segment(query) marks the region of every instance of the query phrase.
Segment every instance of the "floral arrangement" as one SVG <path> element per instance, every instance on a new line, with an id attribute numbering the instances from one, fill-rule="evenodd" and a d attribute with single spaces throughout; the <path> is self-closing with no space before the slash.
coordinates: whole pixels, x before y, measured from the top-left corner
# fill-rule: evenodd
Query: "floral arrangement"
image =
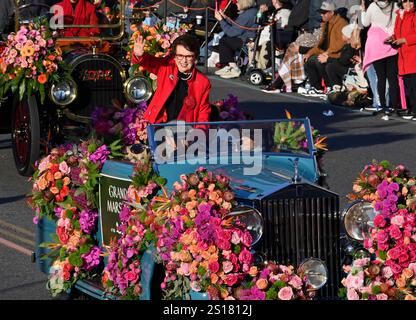
<path id="1" fill-rule="evenodd" d="M 310 300 L 315 296 L 315 292 L 308 287 L 307 280 L 304 276 L 295 273 L 293 266 L 280 265 L 273 262 L 268 262 L 263 269 L 259 269 L 255 266 L 250 267 L 249 275 L 252 280 L 244 284 L 237 294 L 237 298 L 240 300 Z"/>
<path id="2" fill-rule="evenodd" d="M 87 277 L 91 278 L 101 261 L 101 250 L 97 245 L 95 237 L 98 214 L 96 199 L 95 199 L 98 186 L 98 175 L 100 170 L 110 153 L 106 145 L 99 145 L 97 141 L 89 140 L 77 145 L 66 144 L 52 150 L 50 154 L 41 160 L 33 176 L 33 188 L 32 193 L 28 200 L 36 212 L 34 223 L 45 216 L 56 221 L 56 234 L 53 238 L 54 243 L 44 243 L 40 246 L 50 249 L 45 257 L 53 260 L 47 287 L 51 290 L 52 295 L 67 291 L 79 279 Z"/>
<path id="3" fill-rule="evenodd" d="M 144 119 L 143 116 L 147 106 L 146 102 L 142 102 L 136 108 L 126 108 L 124 109 L 120 107 L 114 106 L 114 108 L 108 108 L 96 107 L 93 111 L 91 116 L 92 118 L 92 126 L 94 131 L 100 136 L 106 138 L 110 138 L 114 140 L 114 137 L 121 140 L 126 147 L 138 143 L 142 143 L 147 144 L 147 123 Z"/>
<path id="4" fill-rule="evenodd" d="M 227 98 L 218 100 L 211 104 L 212 108 L 212 121 L 233 121 L 248 120 L 253 118 L 244 112 L 240 109 L 240 105 L 237 97 L 230 93 Z"/>
<path id="5" fill-rule="evenodd" d="M 373 225 L 370 229 L 369 234 L 365 236 L 363 244 L 365 249 L 369 251 L 370 257 L 355 259 L 352 265 L 343 266 L 347 275 L 342 282 L 345 288 L 339 293 L 350 300 L 380 300 L 395 299 L 416 300 L 416 226 L 415 205 L 416 181 L 402 165 L 393 166 L 387 161 L 378 162 L 374 161 L 365 167 L 353 185 L 353 193 L 349 195 L 349 199 L 362 199 L 371 202 L 378 214 L 374 218 Z"/>
<path id="6" fill-rule="evenodd" d="M 274 139 L 276 146 L 276 150 L 282 150 L 289 149 L 293 151 L 299 150 L 300 151 L 308 149 L 308 143 L 305 131 L 304 125 L 300 123 L 291 121 L 287 122 L 280 122 L 275 125 Z M 318 152 L 318 156 L 322 156 L 328 150 L 325 141 L 328 138 L 320 135 L 319 131 L 311 127 L 312 135 L 314 146 Z M 291 115 L 286 109 L 285 111 L 287 119 L 292 119 Z"/>
<path id="7" fill-rule="evenodd" d="M 184 34 L 190 30 L 192 26 L 190 25 L 183 24 L 177 29 L 172 29 L 168 27 L 162 23 L 156 25 L 151 27 L 147 25 L 143 24 L 139 27 L 136 25 L 132 25 L 131 29 L 133 33 L 130 39 L 128 48 L 127 48 L 127 55 L 126 59 L 130 61 L 135 39 L 140 35 L 146 40 L 145 48 L 145 52 L 156 57 L 165 57 L 169 55 L 171 46 L 174 40 L 179 36 Z M 134 65 L 133 68 L 133 73 L 138 69 L 141 74 L 145 71 L 141 66 Z"/>
<path id="8" fill-rule="evenodd" d="M 128 189 L 126 203 L 120 213 L 120 224 L 117 231 L 121 233 L 120 239 L 112 244 L 109 254 L 108 263 L 104 271 L 102 278 L 102 282 L 106 291 L 127 300 L 139 299 L 141 292 L 140 279 L 141 273 L 140 260 L 144 250 L 149 247 L 150 243 L 157 241 L 152 226 L 154 215 L 151 208 L 157 208 L 151 201 L 162 187 L 165 183 L 165 180 L 157 175 L 153 170 L 150 162 L 144 163 L 138 163 L 135 168 L 132 183 Z"/>
<path id="9" fill-rule="evenodd" d="M 50 31 L 46 20 L 40 20 L 25 26 L 21 26 L 19 32 L 9 34 L 7 40 L 6 47 L 0 55 L 0 97 L 4 97 L 8 90 L 17 91 L 20 99 L 26 94 L 30 96 L 33 93 L 40 93 L 42 103 L 46 96 L 45 84 L 59 81 L 60 77 L 69 77 L 68 68 L 66 64 L 62 59 L 62 51 L 56 45 L 55 39 L 58 33 Z"/>

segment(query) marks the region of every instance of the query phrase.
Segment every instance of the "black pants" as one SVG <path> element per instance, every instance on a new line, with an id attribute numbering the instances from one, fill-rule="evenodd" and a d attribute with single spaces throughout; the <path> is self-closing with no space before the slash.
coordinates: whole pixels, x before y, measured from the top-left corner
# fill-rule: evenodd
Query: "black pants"
<path id="1" fill-rule="evenodd" d="M 409 74 L 403 76 L 404 83 L 405 87 L 406 95 L 408 97 L 407 102 L 407 109 L 411 112 L 416 112 L 415 106 L 416 108 L 416 74 Z"/>
<path id="2" fill-rule="evenodd" d="M 398 75 L 398 55 L 396 55 L 384 58 L 385 59 L 378 60 L 373 63 L 377 76 L 377 86 L 380 102 L 381 107 L 385 108 L 387 107 L 385 98 L 386 94 L 386 79 L 388 80 L 389 86 L 389 95 L 390 103 L 392 108 L 397 109 L 399 104 L 399 98 Z"/>
<path id="3" fill-rule="evenodd" d="M 231 62 L 235 62 L 234 57 L 236 52 L 241 49 L 243 45 L 243 41 L 239 38 L 237 37 L 233 37 L 223 36 L 220 40 L 218 45 L 220 62 L 222 65 L 226 65 Z"/>
<path id="4" fill-rule="evenodd" d="M 326 75 L 325 67 L 326 65 L 319 62 L 318 57 L 317 55 L 310 57 L 306 63 L 305 64 L 305 71 L 311 85 L 313 87 L 316 89 L 321 90 L 323 89 L 322 84 L 322 77 L 324 80 L 326 85 L 327 83 L 328 85 L 327 73 Z"/>
<path id="5" fill-rule="evenodd" d="M 340 85 L 341 86 L 342 85 L 344 76 L 347 74 L 349 68 L 340 64 L 337 62 L 331 62 L 326 64 L 325 70 L 328 78 L 328 86 Z"/>

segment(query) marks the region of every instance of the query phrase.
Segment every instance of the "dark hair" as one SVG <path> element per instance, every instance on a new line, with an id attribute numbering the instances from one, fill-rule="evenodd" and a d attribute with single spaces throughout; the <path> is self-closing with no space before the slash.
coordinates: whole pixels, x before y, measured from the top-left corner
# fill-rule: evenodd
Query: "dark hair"
<path id="1" fill-rule="evenodd" d="M 173 56 L 176 52 L 176 49 L 178 45 L 185 47 L 185 49 L 194 53 L 195 57 L 198 58 L 200 48 L 198 39 L 188 34 L 184 34 L 175 39 L 173 43 L 172 44 L 172 52 Z"/>

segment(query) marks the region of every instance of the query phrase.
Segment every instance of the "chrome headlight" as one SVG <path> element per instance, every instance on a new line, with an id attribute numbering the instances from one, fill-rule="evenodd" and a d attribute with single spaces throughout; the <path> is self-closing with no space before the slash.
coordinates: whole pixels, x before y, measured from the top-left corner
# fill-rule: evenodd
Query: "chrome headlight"
<path id="1" fill-rule="evenodd" d="M 71 79 L 66 79 L 62 81 L 57 83 L 56 83 L 51 86 L 50 95 L 51 98 L 54 103 L 63 106 L 69 105 L 70 104 L 76 99 L 77 95 L 77 86 L 75 82 Z"/>
<path id="2" fill-rule="evenodd" d="M 302 276 L 306 276 L 308 285 L 310 285 L 313 290 L 317 290 L 321 288 L 326 284 L 328 272 L 325 264 L 322 260 L 315 258 L 309 258 L 300 264 L 298 269 L 298 273 Z"/>
<path id="3" fill-rule="evenodd" d="M 359 200 L 359 201 L 354 202 L 348 207 L 344 210 L 343 217 L 345 229 L 348 235 L 353 239 L 357 241 L 363 241 L 365 236 L 369 234 L 370 227 L 374 227 L 373 221 L 377 213 L 374 209 L 371 203 Z"/>
<path id="4" fill-rule="evenodd" d="M 131 102 L 136 104 L 141 102 L 146 101 L 151 97 L 152 93 L 152 88 L 149 82 L 146 78 L 139 76 L 135 76 L 137 77 L 130 78 L 125 82 L 124 86 L 124 90 L 126 98 Z"/>
<path id="5" fill-rule="evenodd" d="M 252 207 L 245 206 L 241 206 L 236 208 L 231 212 L 224 217 L 224 219 L 232 219 L 232 220 L 236 219 L 244 225 L 245 225 L 250 234 L 252 238 L 252 246 L 256 243 L 261 239 L 263 231 L 263 220 L 260 212 Z"/>

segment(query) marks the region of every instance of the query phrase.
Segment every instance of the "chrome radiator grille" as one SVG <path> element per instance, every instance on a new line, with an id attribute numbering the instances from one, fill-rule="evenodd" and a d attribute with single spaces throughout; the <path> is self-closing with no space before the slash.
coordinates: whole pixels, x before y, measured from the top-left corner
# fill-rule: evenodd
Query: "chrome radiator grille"
<path id="1" fill-rule="evenodd" d="M 296 267 L 306 258 L 315 257 L 325 261 L 328 269 L 328 284 L 322 288 L 318 294 L 322 297 L 333 297 L 337 295 L 341 275 L 340 231 L 339 197 L 335 194 L 310 185 L 294 185 L 284 192 L 279 192 L 257 202 L 256 206 L 263 215 L 264 223 L 264 230 L 262 244 L 262 251 L 268 259 L 275 260 L 283 264 L 291 264 Z"/>

